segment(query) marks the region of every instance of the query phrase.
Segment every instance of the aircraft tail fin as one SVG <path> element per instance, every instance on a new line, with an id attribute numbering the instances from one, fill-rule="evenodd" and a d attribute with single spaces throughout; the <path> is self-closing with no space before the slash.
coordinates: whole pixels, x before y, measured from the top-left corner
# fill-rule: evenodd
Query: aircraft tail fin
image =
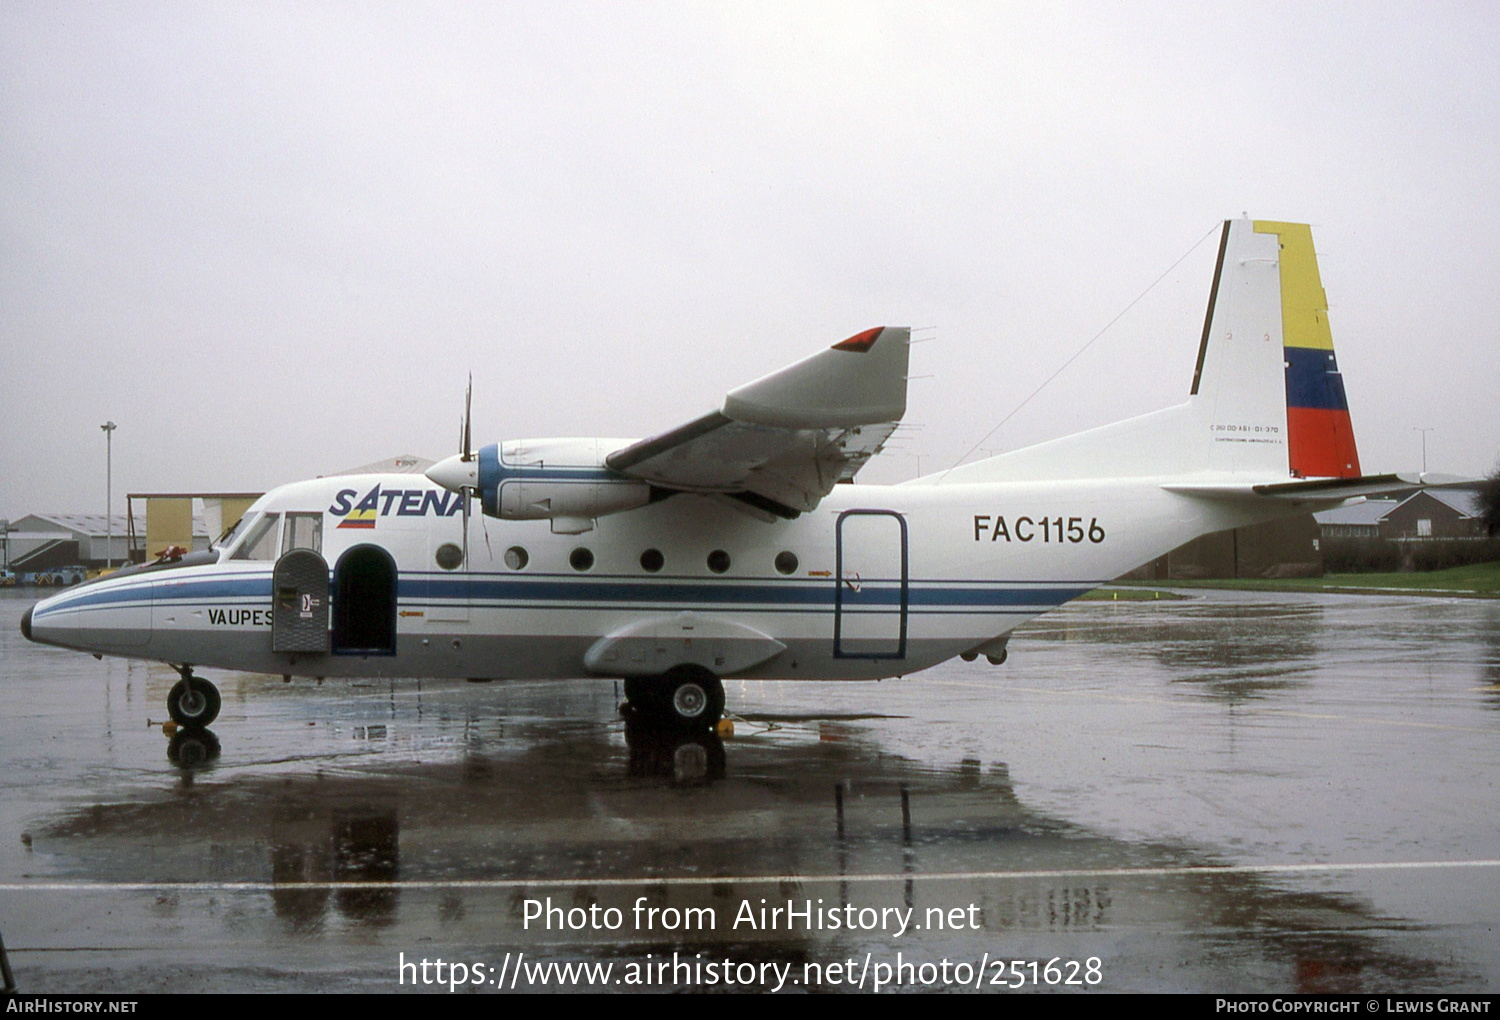
<path id="1" fill-rule="evenodd" d="M 1207 422 L 1213 446 L 1209 469 L 1279 474 L 1297 478 L 1360 476 L 1360 467 L 1342 379 L 1335 359 L 1323 287 L 1308 225 L 1265 221 L 1226 222 L 1192 390 L 1192 402 Z"/>
<path id="2" fill-rule="evenodd" d="M 1005 454 L 925 479 L 947 483 L 1150 476 L 1225 476 L 1264 483 L 1297 478 L 1354 478 L 1361 473 L 1342 380 L 1334 356 L 1324 294 L 1308 225 L 1234 219 L 1225 223 L 1189 399 L 1185 404 Z"/>

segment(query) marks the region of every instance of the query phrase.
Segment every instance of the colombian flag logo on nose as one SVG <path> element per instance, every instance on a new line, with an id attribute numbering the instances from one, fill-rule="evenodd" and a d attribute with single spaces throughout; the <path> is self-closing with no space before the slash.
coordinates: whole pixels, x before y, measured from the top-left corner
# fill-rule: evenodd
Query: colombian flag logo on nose
<path id="1" fill-rule="evenodd" d="M 341 529 L 347 528 L 362 529 L 374 529 L 376 522 L 376 513 L 372 510 L 353 510 L 336 526 Z"/>
<path id="2" fill-rule="evenodd" d="M 338 525 L 337 529 L 362 529 L 371 530 L 376 527 L 377 509 L 381 490 L 377 484 L 362 500 L 346 513 Z"/>

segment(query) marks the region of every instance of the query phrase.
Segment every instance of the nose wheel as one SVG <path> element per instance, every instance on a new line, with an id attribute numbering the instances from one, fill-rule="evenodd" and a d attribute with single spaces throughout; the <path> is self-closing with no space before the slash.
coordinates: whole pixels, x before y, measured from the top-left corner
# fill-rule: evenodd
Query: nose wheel
<path id="1" fill-rule="evenodd" d="M 183 678 L 172 687 L 167 698 L 167 709 L 172 719 L 180 726 L 191 728 L 203 728 L 212 723 L 219 713 L 221 705 L 221 696 L 214 684 L 183 669 Z"/>

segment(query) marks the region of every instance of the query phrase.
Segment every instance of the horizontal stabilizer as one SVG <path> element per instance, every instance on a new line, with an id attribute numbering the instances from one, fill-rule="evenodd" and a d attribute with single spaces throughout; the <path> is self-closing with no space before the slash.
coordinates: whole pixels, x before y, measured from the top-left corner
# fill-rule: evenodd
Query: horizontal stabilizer
<path id="1" fill-rule="evenodd" d="M 1295 502 L 1327 502 L 1457 484 L 1466 484 L 1468 480 L 1453 476 L 1426 474 L 1398 474 L 1392 473 L 1348 478 L 1331 478 L 1264 484 L 1180 483 L 1162 485 L 1164 490 L 1184 495 L 1217 500 L 1274 499 Z"/>

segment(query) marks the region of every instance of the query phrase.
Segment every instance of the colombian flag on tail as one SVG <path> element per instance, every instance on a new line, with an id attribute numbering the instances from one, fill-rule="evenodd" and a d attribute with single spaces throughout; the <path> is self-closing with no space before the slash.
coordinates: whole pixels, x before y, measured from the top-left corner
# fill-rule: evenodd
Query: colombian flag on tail
<path id="1" fill-rule="evenodd" d="M 1327 317 L 1327 300 L 1321 283 L 1309 225 L 1256 220 L 1254 231 L 1277 235 L 1280 247 L 1279 265 L 1286 390 L 1289 472 L 1296 477 L 1360 477 L 1359 462 L 1342 378 L 1336 362 Z"/>

